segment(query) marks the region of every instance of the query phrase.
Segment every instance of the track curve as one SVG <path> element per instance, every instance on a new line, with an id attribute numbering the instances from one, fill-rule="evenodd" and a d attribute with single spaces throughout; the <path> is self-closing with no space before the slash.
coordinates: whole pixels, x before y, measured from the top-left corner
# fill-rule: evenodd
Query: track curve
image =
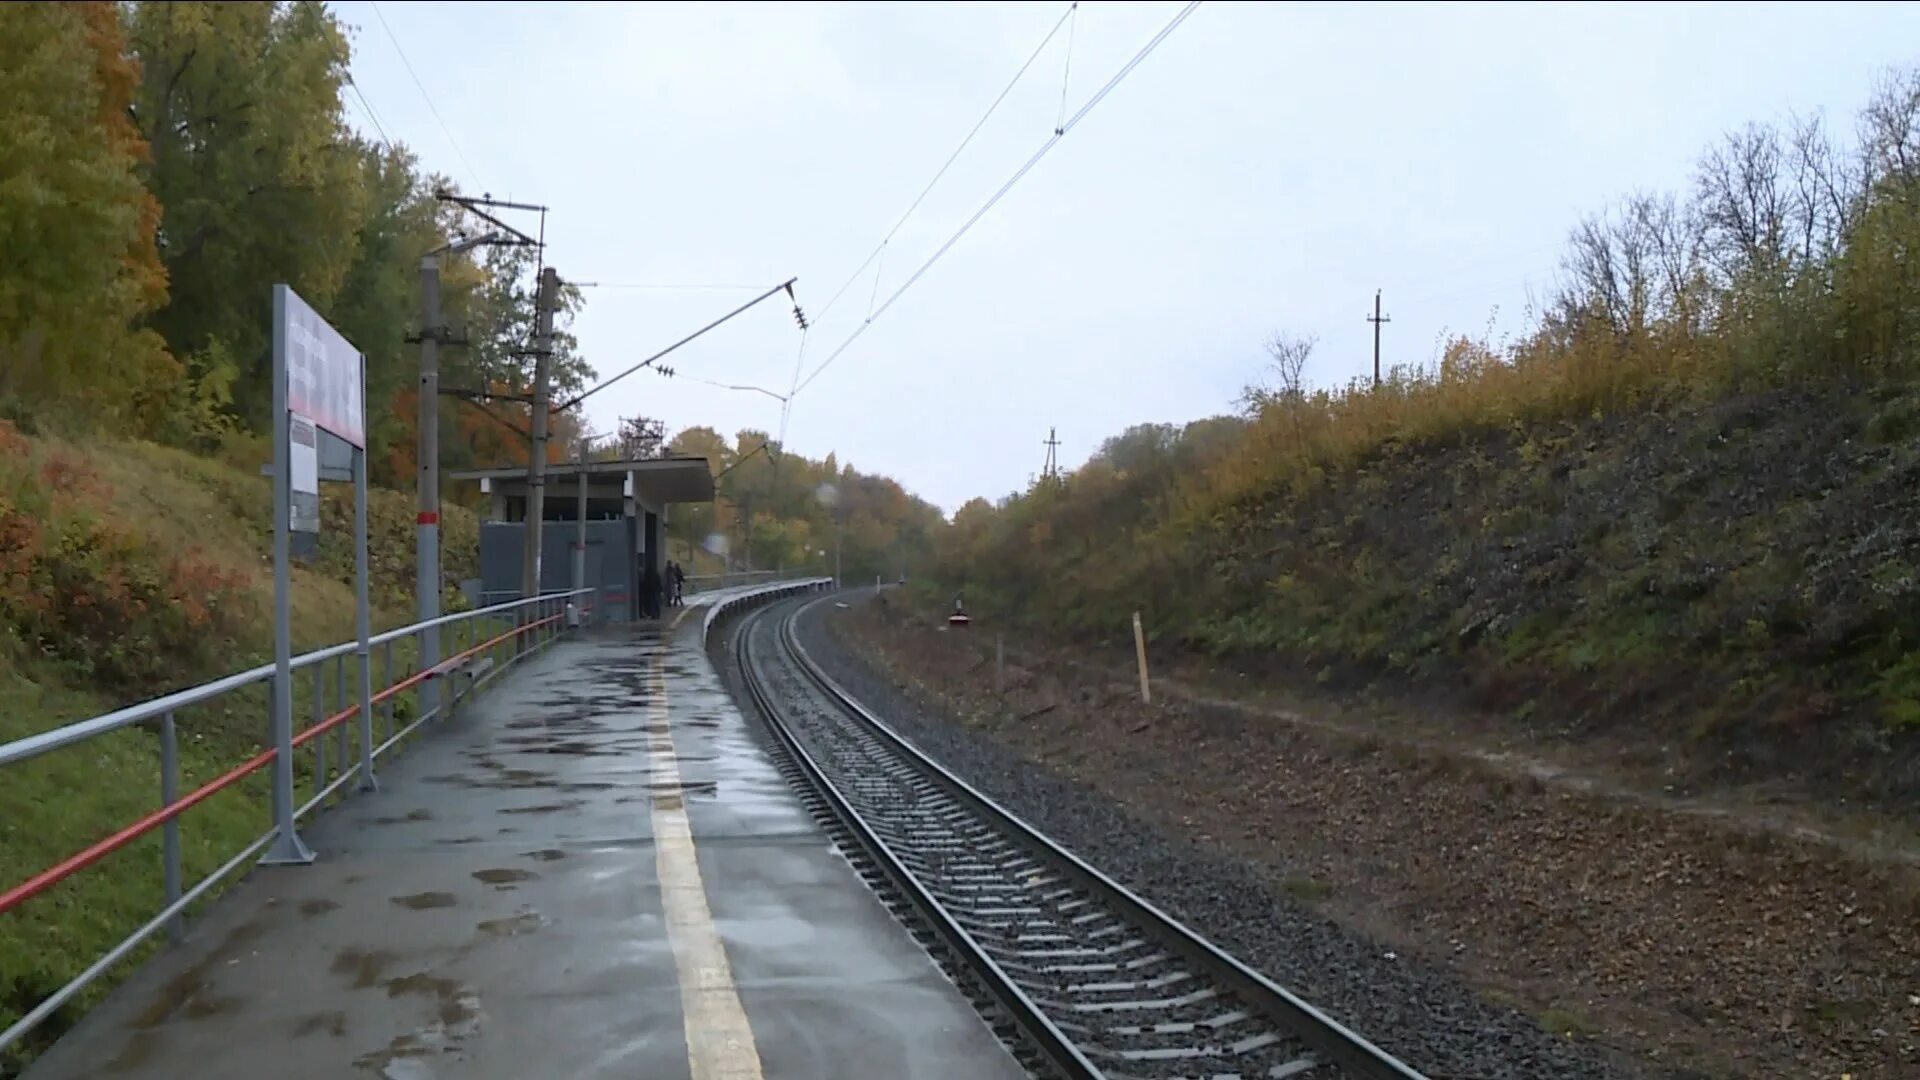
<path id="1" fill-rule="evenodd" d="M 917 750 L 830 678 L 800 645 L 793 623 L 807 603 L 789 601 L 746 614 L 735 626 L 733 644 L 744 687 L 786 760 L 788 772 L 861 872 L 983 1009 L 1002 1036 L 1034 1071 L 1077 1078 L 1244 1077 L 1375 1080 L 1424 1080 L 1420 1074 L 1221 950 L 1066 850 Z"/>

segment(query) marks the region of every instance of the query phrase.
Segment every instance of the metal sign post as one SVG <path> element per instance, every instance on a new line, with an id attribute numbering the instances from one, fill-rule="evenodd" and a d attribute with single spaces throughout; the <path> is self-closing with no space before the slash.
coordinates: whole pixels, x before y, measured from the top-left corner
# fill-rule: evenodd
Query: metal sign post
<path id="1" fill-rule="evenodd" d="M 315 856 L 298 835 L 294 821 L 289 574 L 289 539 L 291 530 L 290 433 L 286 356 L 290 344 L 285 330 L 292 291 L 283 285 L 274 287 L 273 407 L 274 619 L 275 674 L 272 684 L 271 729 L 276 755 L 272 772 L 272 800 L 276 837 L 262 861 L 266 863 L 309 863 Z"/>
<path id="2" fill-rule="evenodd" d="M 356 523 L 357 602 L 362 666 L 362 730 L 365 735 L 367 719 L 367 611 L 365 506 L 364 357 L 285 284 L 273 287 L 273 450 L 275 675 L 272 685 L 271 732 L 275 755 L 271 776 L 275 839 L 262 860 L 265 864 L 306 864 L 315 856 L 297 833 L 295 818 L 289 557 L 295 529 L 310 537 L 317 535 L 319 462 L 324 431 L 355 447 Z M 294 431 L 302 439 L 296 460 Z M 312 488 L 312 502 L 301 489 Z"/>

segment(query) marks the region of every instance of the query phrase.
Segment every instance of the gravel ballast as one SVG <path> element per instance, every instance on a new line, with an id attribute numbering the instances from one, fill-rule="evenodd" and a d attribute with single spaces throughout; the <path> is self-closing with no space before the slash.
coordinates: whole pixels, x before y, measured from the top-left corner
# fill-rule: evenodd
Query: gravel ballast
<path id="1" fill-rule="evenodd" d="M 1598 1044 L 1550 1035 L 1531 1016 L 1485 1001 L 1448 972 L 1427 968 L 1268 889 L 1246 865 L 1157 830 L 1108 797 L 1027 761 L 910 698 L 865 661 L 851 653 L 824 622 L 840 610 L 830 603 L 817 605 L 800 620 L 801 643 L 844 687 L 926 752 L 1014 812 L 1231 953 L 1434 1078 L 1526 1079 L 1564 1077 L 1570 1080 L 1685 1075 L 1649 1070 Z M 724 669 L 726 633 L 716 627 L 712 644 Z"/>

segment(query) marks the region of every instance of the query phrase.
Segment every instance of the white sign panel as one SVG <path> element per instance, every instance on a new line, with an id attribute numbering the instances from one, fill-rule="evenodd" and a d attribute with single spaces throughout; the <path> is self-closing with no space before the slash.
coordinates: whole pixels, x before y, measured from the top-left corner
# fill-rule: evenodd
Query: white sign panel
<path id="1" fill-rule="evenodd" d="M 296 533 L 318 533 L 320 521 L 318 433 L 313 422 L 302 416 L 294 414 L 289 416 L 289 461 L 290 529 Z"/>
<path id="2" fill-rule="evenodd" d="M 285 345 L 288 409 L 356 447 L 365 448 L 364 394 L 361 353 L 288 287 L 286 291 L 285 325 L 280 328 Z"/>

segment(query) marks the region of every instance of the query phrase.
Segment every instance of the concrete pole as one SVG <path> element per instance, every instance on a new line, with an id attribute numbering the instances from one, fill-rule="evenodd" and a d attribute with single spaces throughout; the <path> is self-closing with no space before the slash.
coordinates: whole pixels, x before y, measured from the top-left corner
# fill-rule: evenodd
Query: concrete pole
<path id="1" fill-rule="evenodd" d="M 572 556 L 572 590 L 584 589 L 586 581 L 587 521 L 588 499 L 588 477 L 586 467 L 588 455 L 588 445 L 584 436 L 580 441 L 578 454 L 580 470 L 578 474 L 576 506 L 576 530 Z M 584 600 L 577 595 L 571 602 L 577 610 Z"/>
<path id="2" fill-rule="evenodd" d="M 431 254 L 422 258 L 420 269 L 421 301 L 421 350 L 417 410 L 418 460 L 416 546 L 416 617 L 421 623 L 436 619 L 441 615 L 439 529 L 440 499 L 438 450 L 439 340 L 441 326 L 439 257 Z M 420 666 L 423 671 L 439 662 L 439 628 L 431 628 L 422 632 Z M 437 685 L 430 679 L 418 688 L 423 713 L 436 707 Z"/>
<path id="3" fill-rule="evenodd" d="M 531 421 L 531 455 L 529 463 L 526 526 L 526 542 L 523 547 L 522 597 L 535 598 L 540 592 L 546 465 L 549 421 L 551 362 L 554 313 L 559 281 L 557 273 L 551 266 L 542 271 L 536 302 L 536 330 L 534 344 L 536 359 Z"/>

